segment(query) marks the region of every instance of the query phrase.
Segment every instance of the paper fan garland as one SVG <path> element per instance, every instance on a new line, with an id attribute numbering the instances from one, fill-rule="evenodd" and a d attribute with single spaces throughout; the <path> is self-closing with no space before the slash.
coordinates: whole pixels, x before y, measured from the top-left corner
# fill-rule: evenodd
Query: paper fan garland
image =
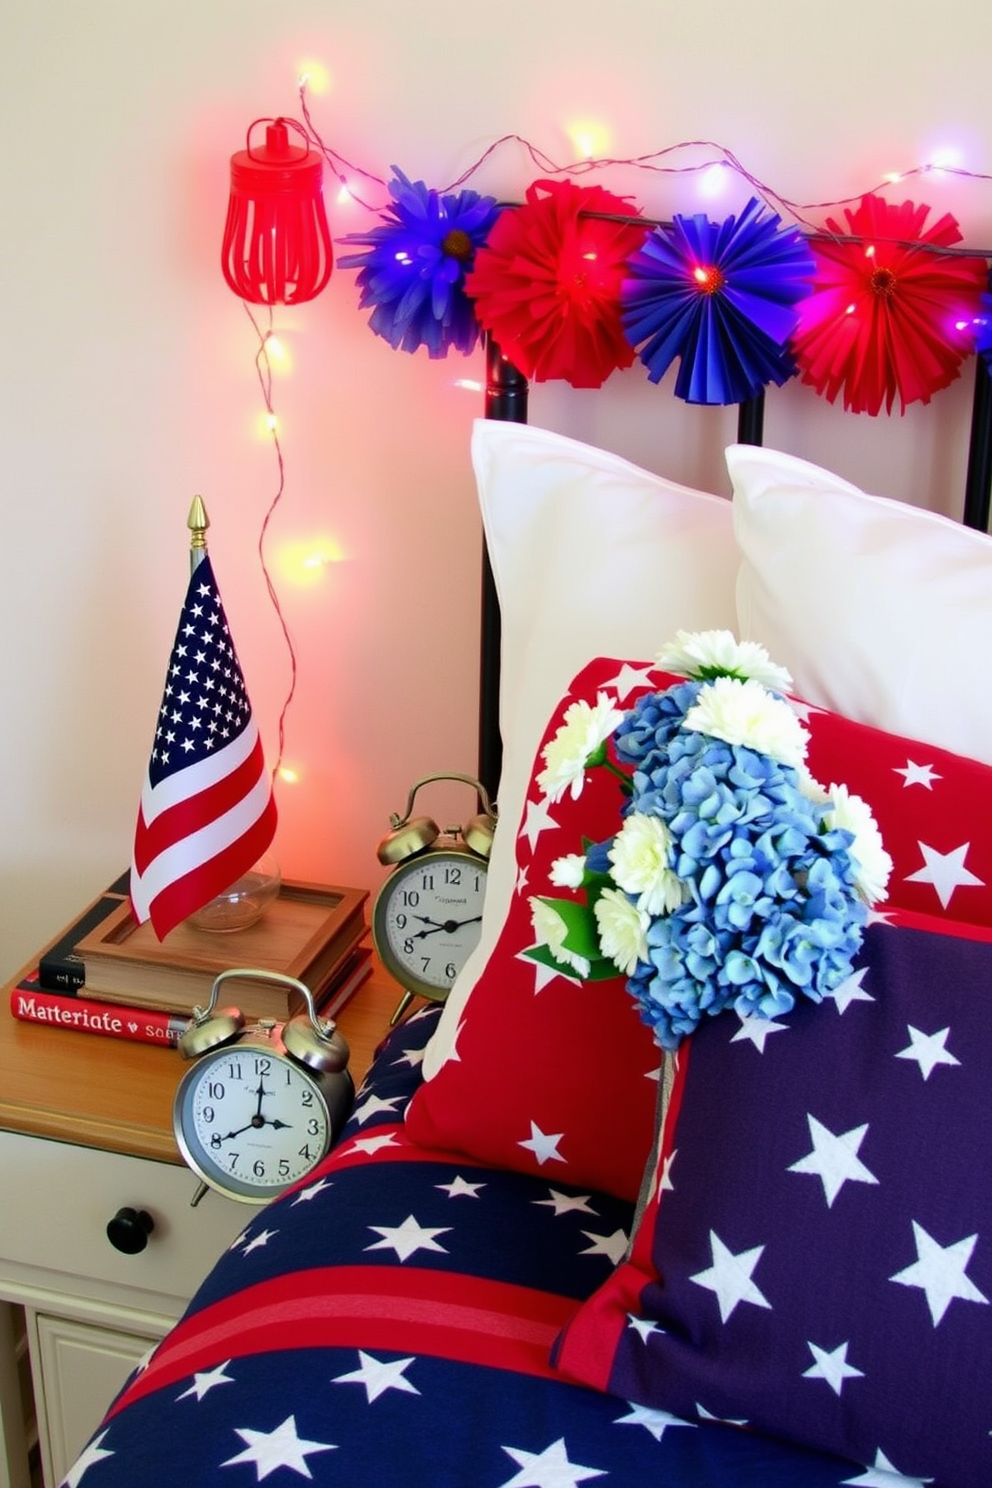
<path id="1" fill-rule="evenodd" d="M 793 348 L 804 381 L 832 402 L 842 393 L 845 410 L 878 415 L 883 405 L 889 413 L 898 397 L 902 412 L 911 401 L 929 402 L 932 395 L 957 378 L 961 362 L 973 348 L 974 322 L 988 278 L 985 260 L 967 255 L 940 255 L 917 246 L 948 247 L 962 240 L 958 224 L 949 213 L 924 230 L 929 207 L 906 202 L 894 206 L 870 194 L 854 210 L 846 209 L 847 233 L 861 240 L 857 242 L 832 241 L 824 236 L 813 245 L 818 269 L 812 295 L 803 302 Z M 841 235 L 845 230 L 828 218 L 829 232 Z"/>
<path id="2" fill-rule="evenodd" d="M 626 258 L 640 247 L 647 230 L 626 200 L 598 186 L 579 187 L 570 180 L 533 182 L 521 207 L 502 212 L 466 280 L 467 293 L 475 300 L 477 317 L 512 363 L 527 377 L 540 381 L 560 378 L 582 388 L 598 388 L 614 370 L 631 366 L 635 354 L 621 329 L 619 296 Z"/>
<path id="3" fill-rule="evenodd" d="M 412 352 L 425 345 L 431 358 L 443 358 L 452 347 L 468 355 L 477 345 L 481 332 L 471 300 L 465 295 L 465 277 L 480 244 L 484 242 L 500 213 L 495 199 L 467 189 L 455 194 L 442 194 L 420 182 L 412 182 L 394 165 L 390 190 L 393 200 L 382 212 L 382 224 L 365 234 L 348 234 L 337 241 L 365 246 L 368 251 L 339 258 L 339 268 L 359 268 L 360 308 L 373 307 L 369 325 L 396 349 Z"/>
<path id="4" fill-rule="evenodd" d="M 671 226 L 658 226 L 630 259 L 621 290 L 622 320 L 626 334 L 648 369 L 650 381 L 658 383 L 676 357 L 681 359 L 674 392 L 689 403 L 730 405 L 750 398 L 769 382 L 780 385 L 796 373 L 795 364 L 785 345 L 799 322 L 795 304 L 809 293 L 816 263 L 799 230 L 781 227 L 781 219 L 752 197 L 739 215 L 715 223 L 702 214 L 675 217 Z"/>

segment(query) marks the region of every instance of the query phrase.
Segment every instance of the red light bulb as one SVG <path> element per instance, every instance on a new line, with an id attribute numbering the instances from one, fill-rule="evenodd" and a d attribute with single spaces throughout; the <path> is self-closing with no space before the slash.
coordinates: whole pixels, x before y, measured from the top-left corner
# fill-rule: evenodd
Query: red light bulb
<path id="1" fill-rule="evenodd" d="M 323 162 L 318 154 L 289 142 L 289 128 L 296 129 L 307 139 L 300 124 L 279 117 L 272 121 L 258 120 L 249 128 L 245 149 L 232 156 L 230 194 L 222 251 L 222 269 L 229 287 L 245 301 L 266 305 L 302 303 L 318 295 L 330 279 L 333 263 L 331 242 L 322 195 Z M 265 145 L 253 148 L 250 133 L 258 123 L 267 123 Z"/>

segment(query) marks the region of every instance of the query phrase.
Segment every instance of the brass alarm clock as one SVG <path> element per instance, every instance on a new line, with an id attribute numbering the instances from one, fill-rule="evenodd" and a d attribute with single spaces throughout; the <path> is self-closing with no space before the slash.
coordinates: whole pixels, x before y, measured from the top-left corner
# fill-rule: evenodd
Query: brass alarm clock
<path id="1" fill-rule="evenodd" d="M 384 966 L 406 990 L 391 1021 L 396 1023 L 415 995 L 442 1002 L 480 938 L 489 857 L 498 816 L 483 786 L 472 777 L 460 774 L 437 774 L 422 778 L 411 787 L 404 816 L 390 816 L 391 829 L 377 846 L 378 860 L 393 869 L 374 896 L 371 917 L 372 940 Z M 473 787 L 482 810 L 463 825 L 447 827 L 444 832 L 430 816 L 412 816 L 416 795 L 424 787 L 438 781 L 457 781 Z"/>
<path id="2" fill-rule="evenodd" d="M 264 1203 L 307 1175 L 323 1159 L 344 1124 L 354 1097 L 347 1044 L 331 1022 L 318 1019 L 310 989 L 295 978 L 267 970 L 235 969 L 222 972 L 213 983 L 207 1009 L 194 1008 L 192 1023 L 179 1040 L 179 1053 L 192 1063 L 176 1090 L 172 1125 L 183 1158 L 203 1182 L 229 1198 L 248 1203 Z M 283 1023 L 263 1019 L 249 1026 L 237 1008 L 215 1010 L 221 984 L 233 977 L 280 982 L 299 991 L 307 1011 Z"/>

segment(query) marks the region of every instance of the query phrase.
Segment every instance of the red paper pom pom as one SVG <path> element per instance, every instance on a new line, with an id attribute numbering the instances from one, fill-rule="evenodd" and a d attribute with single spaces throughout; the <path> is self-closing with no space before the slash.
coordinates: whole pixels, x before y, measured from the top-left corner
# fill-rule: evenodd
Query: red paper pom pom
<path id="1" fill-rule="evenodd" d="M 494 337 L 504 355 L 525 375 L 536 380 L 563 379 L 578 387 L 598 388 L 615 369 L 631 366 L 635 353 L 623 333 L 620 316 L 620 289 L 626 258 L 642 245 L 647 227 L 589 214 L 635 217 L 629 203 L 599 186 L 579 187 L 570 182 L 537 181 L 528 188 L 524 205 L 503 211 L 477 255 L 465 289 L 474 301 L 479 322 Z"/>
<path id="2" fill-rule="evenodd" d="M 818 268 L 811 296 L 800 304 L 800 322 L 791 344 L 804 381 L 833 402 L 842 390 L 846 410 L 877 415 L 884 404 L 889 413 L 898 395 L 902 413 L 911 401 L 929 402 L 931 396 L 957 378 L 962 359 L 973 349 L 974 321 L 987 280 L 987 266 L 981 258 L 939 254 L 927 249 L 950 246 L 962 238 L 956 220 L 948 214 L 924 232 L 929 207 L 908 202 L 895 206 L 869 194 L 854 211 L 847 210 L 848 233 L 861 239 L 855 243 L 818 239 L 812 245 Z M 838 234 L 846 231 L 828 218 L 827 229 Z"/>

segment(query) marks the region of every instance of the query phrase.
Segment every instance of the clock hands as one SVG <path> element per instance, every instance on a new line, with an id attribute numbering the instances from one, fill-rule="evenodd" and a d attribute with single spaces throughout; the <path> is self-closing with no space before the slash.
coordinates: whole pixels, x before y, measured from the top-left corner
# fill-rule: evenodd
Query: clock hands
<path id="1" fill-rule="evenodd" d="M 439 923 L 426 916 L 414 915 L 413 918 L 430 927 L 413 933 L 412 939 L 422 939 L 439 932 L 443 932 L 449 935 L 466 925 L 478 922 L 482 919 L 480 914 L 460 921 L 450 920 Z"/>
<path id="2" fill-rule="evenodd" d="M 257 1091 L 258 1100 L 255 1112 L 248 1123 L 240 1128 L 230 1131 L 219 1139 L 224 1142 L 234 1138 L 249 1130 L 259 1130 L 267 1126 L 277 1129 L 286 1129 L 291 1125 L 279 1119 L 266 1118 L 262 1114 L 262 1103 L 264 1096 L 271 1093 L 264 1087 L 264 1082 L 260 1079 Z"/>

